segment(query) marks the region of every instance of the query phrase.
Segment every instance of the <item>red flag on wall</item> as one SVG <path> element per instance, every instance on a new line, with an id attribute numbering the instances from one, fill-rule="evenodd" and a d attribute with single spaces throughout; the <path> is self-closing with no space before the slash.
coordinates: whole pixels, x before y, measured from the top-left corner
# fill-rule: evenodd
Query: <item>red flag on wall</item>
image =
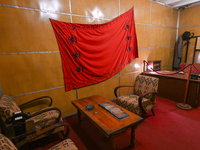
<path id="1" fill-rule="evenodd" d="M 128 11 L 115 19 L 107 23 L 103 24 L 93 24 L 95 25 L 84 24 L 68 23 L 54 20 L 50 19 L 52 25 L 56 36 L 60 51 L 62 59 L 63 70 L 64 74 L 65 85 L 66 91 L 77 88 L 96 83 L 107 79 L 112 76 L 118 72 L 135 58 L 139 57 L 138 56 L 138 51 L 134 20 L 133 8 Z"/>

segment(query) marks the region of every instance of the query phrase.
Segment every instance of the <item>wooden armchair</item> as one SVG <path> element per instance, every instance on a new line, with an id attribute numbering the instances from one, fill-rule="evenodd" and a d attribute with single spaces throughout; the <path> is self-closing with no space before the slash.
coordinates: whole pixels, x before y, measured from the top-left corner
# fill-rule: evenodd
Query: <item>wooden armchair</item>
<path id="1" fill-rule="evenodd" d="M 24 135 L 17 136 L 10 138 L 16 145 L 18 148 L 24 145 L 25 144 L 44 137 L 60 132 L 63 136 L 63 138 L 67 138 L 69 134 L 69 128 L 67 124 L 62 121 L 61 113 L 59 109 L 51 106 L 52 102 L 52 100 L 50 97 L 46 96 L 38 98 L 37 98 L 22 105 L 18 106 L 14 100 L 9 96 L 7 95 L 3 95 L 0 99 L 0 117 L 1 133 L 5 135 L 6 135 L 6 129 L 11 126 L 12 126 L 12 123 L 10 123 L 13 117 L 12 117 L 14 112 L 23 112 L 20 107 L 24 107 L 26 104 L 29 105 L 34 102 L 37 101 L 44 99 L 49 99 L 49 106 L 38 111 L 30 113 L 29 117 L 27 117 L 25 121 L 26 123 L 31 121 L 35 123 L 34 124 L 36 131 L 35 133 L 27 135 L 28 134 L 22 134 Z M 64 132 L 65 126 L 67 129 L 65 134 Z"/>
<path id="2" fill-rule="evenodd" d="M 148 76 L 138 75 L 136 78 L 134 86 L 127 85 L 123 86 L 119 86 L 114 89 L 114 93 L 116 97 L 116 104 L 117 104 L 134 113 L 140 116 L 143 114 L 147 114 L 146 113 L 151 110 L 153 114 L 154 115 L 155 115 L 154 110 L 156 97 L 157 93 L 158 83 L 158 78 L 150 77 Z M 134 89 L 133 94 L 131 94 L 120 96 L 117 95 L 117 90 L 123 87 L 134 87 Z"/>

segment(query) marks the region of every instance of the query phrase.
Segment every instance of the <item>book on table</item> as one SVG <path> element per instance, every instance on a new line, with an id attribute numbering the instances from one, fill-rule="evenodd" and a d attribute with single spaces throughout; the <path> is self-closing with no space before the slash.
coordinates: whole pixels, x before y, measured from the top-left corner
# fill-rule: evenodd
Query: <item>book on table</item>
<path id="1" fill-rule="evenodd" d="M 105 109 L 111 114 L 119 120 L 120 120 L 120 121 L 125 119 L 131 116 L 125 112 L 120 108 L 114 105 L 109 102 L 105 102 L 98 104 Z"/>

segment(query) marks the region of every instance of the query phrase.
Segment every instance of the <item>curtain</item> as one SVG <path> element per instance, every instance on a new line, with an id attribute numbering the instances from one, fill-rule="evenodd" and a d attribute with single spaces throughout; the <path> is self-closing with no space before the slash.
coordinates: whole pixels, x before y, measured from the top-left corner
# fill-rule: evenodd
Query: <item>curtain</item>
<path id="1" fill-rule="evenodd" d="M 73 89 L 78 88 L 100 82 L 109 78 L 113 76 L 134 59 L 138 57 L 138 50 L 134 19 L 134 14 L 133 8 L 111 21 L 103 24 L 80 24 L 63 22 L 51 19 L 50 20 L 57 40 L 61 55 L 64 75 L 65 87 L 66 91 Z"/>

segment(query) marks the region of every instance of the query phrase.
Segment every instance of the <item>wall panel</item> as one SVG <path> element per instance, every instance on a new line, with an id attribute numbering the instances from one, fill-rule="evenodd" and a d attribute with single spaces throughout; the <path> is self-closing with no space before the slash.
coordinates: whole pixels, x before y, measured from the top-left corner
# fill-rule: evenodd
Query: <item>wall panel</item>
<path id="1" fill-rule="evenodd" d="M 119 85 L 119 77 L 113 77 L 111 78 L 99 83 L 91 85 L 81 88 L 78 89 L 78 96 L 79 100 L 81 98 L 87 97 L 93 95 L 100 95 L 108 99 L 110 99 L 110 100 L 115 98 L 114 95 L 114 88 Z"/>
<path id="2" fill-rule="evenodd" d="M 150 8 L 151 2 L 148 0 L 120 0 L 120 14 L 124 13 L 125 12 L 133 7 L 134 7 L 134 15 L 135 21 L 136 23 L 140 23 L 149 24 L 150 20 L 150 13 L 151 15 Z"/>
<path id="3" fill-rule="evenodd" d="M 167 69 L 167 70 L 172 71 L 173 71 L 173 66 L 171 65 L 169 65 Z M 162 70 L 164 69 L 162 68 L 161 68 Z"/>
<path id="4" fill-rule="evenodd" d="M 134 86 L 136 76 L 140 73 L 136 73 L 138 74 L 130 74 L 122 76 L 120 80 L 120 84 L 123 85 L 130 85 Z M 125 95 L 126 94 L 133 93 L 133 88 L 131 87 L 128 87 L 124 88 L 120 88 L 120 95 Z"/>
<path id="5" fill-rule="evenodd" d="M 194 62 L 200 64 L 200 52 L 198 50 L 195 54 L 195 58 L 196 62 Z"/>
<path id="6" fill-rule="evenodd" d="M 101 95 L 111 100 L 115 98 L 113 90 L 117 85 L 133 85 L 136 77 L 143 69 L 143 60 L 162 60 L 162 69 L 169 69 L 171 66 L 173 52 L 172 48 L 175 39 L 178 14 L 177 10 L 155 3 L 149 0 L 103 0 L 99 1 L 93 0 L 36 0 L 32 1 L 22 0 L 18 1 L 14 0 L 0 0 L 0 43 L 1 47 L 0 52 L 0 66 L 1 70 L 0 77 L 0 83 L 4 94 L 12 96 L 17 103 L 20 104 L 36 97 L 47 95 L 51 96 L 54 100 L 53 106 L 58 107 L 62 112 L 62 117 L 76 113 L 76 109 L 71 105 L 71 101 L 75 99 L 97 94 Z M 134 60 L 111 78 L 95 84 L 72 90 L 66 92 L 64 88 L 64 81 L 61 58 L 56 38 L 51 25 L 49 18 L 61 21 L 67 22 L 87 24 L 100 24 L 105 23 L 117 17 L 132 8 L 134 6 L 134 11 L 137 37 L 139 50 L 139 57 Z M 124 90 L 120 90 L 120 94 L 125 94 L 132 93 L 132 87 Z M 38 106 L 39 109 L 44 106 Z"/>
<path id="7" fill-rule="evenodd" d="M 137 59 L 137 58 L 134 60 L 130 63 L 125 66 L 120 72 L 120 74 L 124 74 L 137 71 L 140 69 L 136 67 L 135 66 L 135 65 L 137 61 L 136 59 Z"/>
<path id="8" fill-rule="evenodd" d="M 103 19 L 102 21 L 100 19 L 89 17 L 74 16 L 72 16 L 72 23 L 85 24 L 97 24 L 101 23 L 103 21 L 104 23 Z"/>
<path id="9" fill-rule="evenodd" d="M 200 26 L 195 27 L 185 28 L 180 28 L 179 31 L 179 36 L 184 35 L 182 34 L 186 31 L 190 31 L 188 32 L 194 33 L 195 36 L 200 36 Z M 190 43 L 189 46 L 195 46 L 195 42 L 196 40 L 197 39 L 194 38 L 190 39 Z"/>
<path id="10" fill-rule="evenodd" d="M 171 25 L 170 26 L 172 18 L 171 17 L 171 8 L 169 7 L 164 6 L 154 2 L 152 3 L 151 20 L 151 24 L 154 25 L 163 26 L 170 27 Z"/>
<path id="11" fill-rule="evenodd" d="M 76 112 L 76 109 L 71 103 L 72 100 L 76 100 L 76 90 L 72 90 L 67 92 L 65 92 L 64 86 L 63 88 L 60 88 L 52 90 L 40 92 L 26 95 L 18 97 L 13 98 L 16 102 L 18 104 L 22 104 L 27 101 L 31 100 L 38 97 L 45 96 L 50 96 L 53 100 L 53 104 L 51 104 L 55 107 L 58 107 L 61 111 L 62 112 L 62 116 L 66 116 L 68 115 Z M 31 108 L 33 109 L 29 108 L 25 109 L 26 112 L 33 112 L 33 111 L 42 109 L 45 105 L 37 105 L 35 109 L 35 107 Z"/>
<path id="12" fill-rule="evenodd" d="M 170 40 L 170 46 L 173 46 L 174 47 L 176 43 L 176 35 L 177 29 L 171 29 Z"/>
<path id="13" fill-rule="evenodd" d="M 151 26 L 150 29 L 150 47 L 165 47 L 169 46 L 170 34 L 170 28 L 166 28 L 160 27 Z"/>
<path id="14" fill-rule="evenodd" d="M 184 27 L 199 26 L 200 24 L 200 20 L 198 18 L 200 15 L 200 10 L 199 12 L 200 6 L 200 5 L 192 7 L 191 7 L 180 11 L 180 21 L 179 26 L 180 28 Z"/>
<path id="15" fill-rule="evenodd" d="M 174 48 L 170 48 L 169 59 L 169 64 L 172 65 L 173 64 L 174 54 Z"/>
<path id="16" fill-rule="evenodd" d="M 72 0 L 71 3 L 71 9 L 73 14 L 87 16 L 91 16 L 95 18 L 104 18 L 111 19 L 116 18 L 119 14 L 119 1 L 113 0 L 108 0 L 110 1 L 104 0 L 99 1 L 93 0 Z M 111 8 L 112 6 L 112 10 Z"/>
<path id="17" fill-rule="evenodd" d="M 187 61 L 191 61 L 192 63 L 194 51 L 194 47 L 189 47 L 188 50 L 187 57 Z"/>
<path id="18" fill-rule="evenodd" d="M 190 7 L 184 10 L 180 10 L 180 26 L 178 35 L 180 36 L 186 31 L 190 31 L 188 32 L 194 33 L 195 36 L 200 36 L 200 20 L 198 19 L 200 15 L 199 8 L 200 10 L 200 5 L 198 5 L 196 6 Z M 194 52 L 194 48 L 196 40 L 196 38 L 191 38 L 193 39 L 190 39 L 189 47 L 187 57 L 187 63 L 192 63 Z M 198 52 L 196 52 L 195 55 L 194 63 L 198 63 L 199 61 Z M 185 41 L 182 43 L 184 44 L 187 42 Z M 185 56 L 186 54 L 187 53 L 182 54 Z M 185 57 L 184 60 L 182 61 L 185 61 Z M 183 48 L 186 49 L 186 47 Z"/>
<path id="19" fill-rule="evenodd" d="M 147 48 L 149 45 L 149 33 L 148 35 L 149 31 L 149 26 L 145 25 L 136 24 L 136 31 L 138 44 L 138 48 Z"/>
<path id="20" fill-rule="evenodd" d="M 35 91 L 53 88 L 55 87 L 64 86 L 62 67 L 60 55 L 60 53 L 52 53 L 48 54 L 33 54 L 11 55 L 4 55 L 0 56 L 0 60 L 1 68 L 2 70 L 0 76 L 2 88 L 3 92 L 11 96 L 18 95 L 25 93 L 29 93 Z"/>
<path id="21" fill-rule="evenodd" d="M 25 0 L 1 0 L 1 3 L 5 5 L 8 5 L 21 7 L 33 9 L 37 9 L 49 11 L 57 11 L 57 12 L 59 11 L 67 13 L 70 13 L 69 8 L 69 0 L 33 0 L 29 1 Z"/>
<path id="22" fill-rule="evenodd" d="M 40 12 L 20 9 L 7 7 L 0 7 L 0 11 L 4 12 L 0 15 L 0 19 L 4 23 L 0 24 L 1 32 L 0 36 L 1 40 L 0 41 L 0 45 L 2 45 L 1 50 L 2 53 L 23 52 L 30 52 L 51 51 L 59 51 L 57 43 L 49 18 L 56 19 L 60 19 L 58 20 L 63 21 L 70 22 L 70 17 L 67 15 L 60 15 Z"/>
<path id="23" fill-rule="evenodd" d="M 178 14 L 178 10 L 176 9 L 172 9 L 172 16 L 171 27 L 177 28 Z"/>
<path id="24" fill-rule="evenodd" d="M 168 65 L 168 53 L 169 49 L 167 48 L 157 48 L 155 49 L 150 49 L 149 54 L 149 61 L 157 60 L 161 60 L 162 66 Z"/>

